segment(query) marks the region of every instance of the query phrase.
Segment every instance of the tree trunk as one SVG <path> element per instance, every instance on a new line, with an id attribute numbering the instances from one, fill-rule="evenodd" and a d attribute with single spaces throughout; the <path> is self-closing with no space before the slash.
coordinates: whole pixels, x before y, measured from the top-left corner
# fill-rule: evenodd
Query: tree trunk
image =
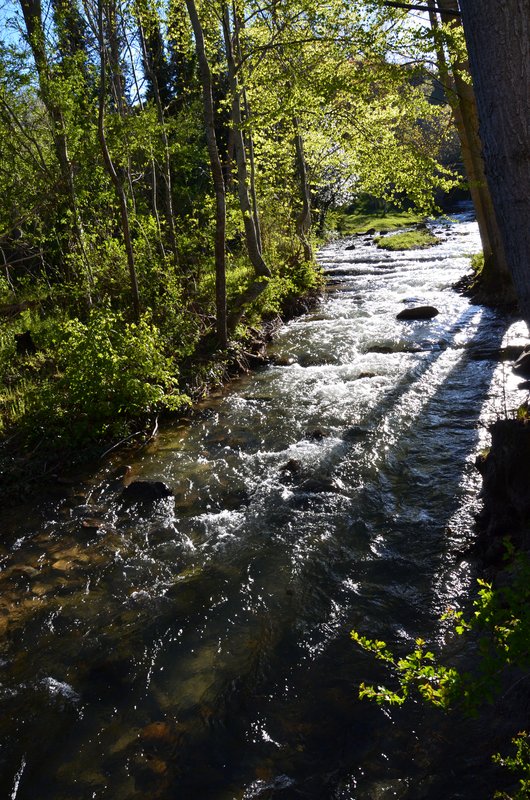
<path id="1" fill-rule="evenodd" d="M 232 104 L 231 108 L 238 183 L 238 193 L 240 206 L 243 217 L 248 254 L 257 277 L 269 278 L 271 273 L 262 256 L 260 242 L 258 236 L 254 211 L 250 197 L 246 150 L 242 130 L 241 95 L 237 77 L 237 70 L 232 42 L 230 18 L 228 9 L 225 5 L 223 20 L 223 25 L 230 91 L 232 96 Z"/>
<path id="2" fill-rule="evenodd" d="M 256 236 L 259 252 L 262 253 L 263 249 L 261 227 L 256 188 L 256 169 L 254 143 L 252 132 L 248 132 L 247 136 L 243 140 L 245 146 L 248 146 L 248 157 L 250 169 L 250 196 L 251 196 Z M 243 24 L 237 11 L 235 2 L 232 3 L 234 22 L 234 30 L 235 42 L 239 64 L 242 65 L 243 61 L 240 33 Z M 247 122 L 250 118 L 250 107 L 247 92 L 244 84 L 242 87 L 242 97 L 244 113 L 244 117 Z"/>
<path id="3" fill-rule="evenodd" d="M 163 103 L 161 97 L 158 80 L 153 61 L 153 55 L 148 49 L 146 36 L 141 17 L 141 12 L 139 9 L 137 13 L 138 21 L 138 27 L 145 67 L 150 80 L 156 107 L 160 133 L 164 149 L 164 172 L 162 177 L 164 209 L 164 215 L 168 231 L 170 246 L 176 262 L 177 256 L 177 241 L 173 207 L 171 165 L 169 143 L 166 128 Z"/>
<path id="4" fill-rule="evenodd" d="M 226 349 L 228 341 L 227 319 L 226 284 L 226 194 L 222 167 L 215 130 L 215 112 L 213 98 L 212 76 L 206 54 L 203 30 L 194 0 L 185 0 L 194 35 L 203 97 L 203 111 L 207 144 L 216 199 L 216 226 L 215 249 L 216 291 L 216 318 L 218 343 L 221 348 Z"/>
<path id="5" fill-rule="evenodd" d="M 486 174 L 508 264 L 512 274 L 521 312 L 530 328 L 530 238 L 528 234 L 530 211 L 530 0 L 461 0 L 460 4 L 478 110 Z"/>
<path id="6" fill-rule="evenodd" d="M 297 234 L 303 246 L 305 261 L 311 261 L 313 257 L 312 247 L 309 238 L 312 224 L 311 211 L 311 198 L 302 136 L 300 130 L 299 120 L 296 116 L 293 121 L 295 136 L 296 159 L 298 176 L 300 187 L 303 205 L 302 209 L 296 220 L 296 224 Z"/>
<path id="7" fill-rule="evenodd" d="M 468 82 L 468 63 L 452 63 L 450 69 L 446 59 L 443 44 L 438 41 L 436 50 L 440 77 L 446 91 L 446 97 L 451 108 L 461 145 L 462 157 L 470 191 L 476 214 L 484 256 L 484 268 L 481 275 L 481 281 L 486 297 L 494 297 L 502 303 L 513 303 L 515 299 L 513 284 L 506 258 L 485 173 L 476 102 L 472 86 Z M 440 0 L 437 4 L 444 24 L 455 26 L 461 26 L 456 0 Z M 431 24 L 435 32 L 439 26 L 434 1 L 429 0 Z"/>
<path id="8" fill-rule="evenodd" d="M 62 181 L 65 188 L 74 223 L 73 228 L 85 265 L 87 284 L 87 301 L 91 305 L 91 295 L 92 275 L 89 260 L 86 253 L 85 236 L 79 211 L 73 166 L 69 155 L 67 134 L 64 116 L 60 107 L 54 100 L 51 90 L 52 72 L 46 50 L 44 28 L 42 18 L 42 10 L 40 0 L 19 0 L 25 23 L 27 38 L 31 48 L 39 80 L 40 96 L 50 118 L 55 153 L 60 167 Z"/>
<path id="9" fill-rule="evenodd" d="M 126 193 L 122 182 L 116 170 L 106 140 L 105 125 L 106 81 L 107 55 L 104 32 L 102 0 L 98 0 L 98 29 L 100 56 L 100 77 L 98 123 L 98 136 L 106 170 L 113 184 L 120 208 L 121 224 L 127 258 L 132 297 L 133 315 L 136 322 L 140 321 L 140 303 L 138 283 L 131 235 Z"/>

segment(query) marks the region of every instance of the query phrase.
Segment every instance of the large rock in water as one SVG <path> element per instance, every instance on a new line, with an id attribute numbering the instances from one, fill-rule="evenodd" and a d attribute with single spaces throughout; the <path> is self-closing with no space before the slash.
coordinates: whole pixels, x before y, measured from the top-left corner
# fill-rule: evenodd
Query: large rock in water
<path id="1" fill-rule="evenodd" d="M 432 306 L 418 306 L 416 307 L 406 308 L 399 313 L 396 318 L 399 320 L 405 320 L 409 321 L 418 320 L 426 320 L 431 319 L 439 314 L 439 310 Z"/>
<path id="2" fill-rule="evenodd" d="M 126 486 L 121 494 L 121 501 L 128 503 L 153 503 L 157 501 L 174 495 L 172 491 L 165 483 L 158 481 L 151 481 L 137 480 Z"/>

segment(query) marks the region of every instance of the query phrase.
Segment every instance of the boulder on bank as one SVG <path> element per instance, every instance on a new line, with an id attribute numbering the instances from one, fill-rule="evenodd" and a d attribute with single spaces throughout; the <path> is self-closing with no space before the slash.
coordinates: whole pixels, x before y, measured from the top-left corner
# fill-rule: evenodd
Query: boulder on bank
<path id="1" fill-rule="evenodd" d="M 433 318 L 439 314 L 439 310 L 432 306 L 419 306 L 403 309 L 396 317 L 396 319 L 405 321 L 424 320 L 428 320 Z"/>
<path id="2" fill-rule="evenodd" d="M 37 348 L 29 330 L 22 333 L 17 333 L 14 335 L 15 341 L 15 347 L 17 355 L 33 355 L 37 352 Z"/>
<path id="3" fill-rule="evenodd" d="M 530 349 L 525 349 L 515 361 L 513 365 L 513 371 L 525 378 L 530 378 Z"/>
<path id="4" fill-rule="evenodd" d="M 495 422 L 491 427 L 491 449 L 477 458 L 476 465 L 483 478 L 482 496 L 483 500 L 483 508 L 478 518 L 479 534 L 478 546 L 486 561 L 492 561 L 494 553 L 504 553 L 503 539 L 508 536 L 516 547 L 527 549 L 530 543 L 530 533 L 528 523 L 530 516 L 530 426 L 525 419 L 505 419 Z"/>

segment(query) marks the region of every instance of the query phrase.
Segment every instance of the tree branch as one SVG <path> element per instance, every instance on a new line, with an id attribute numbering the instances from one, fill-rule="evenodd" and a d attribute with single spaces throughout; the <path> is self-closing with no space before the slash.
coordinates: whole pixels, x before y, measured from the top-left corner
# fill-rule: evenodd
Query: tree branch
<path id="1" fill-rule="evenodd" d="M 384 0 L 383 5 L 390 7 L 402 8 L 407 10 L 430 11 L 429 7 L 425 5 L 420 5 L 403 2 L 398 2 L 398 0 Z M 443 10 L 443 13 L 449 16 L 459 17 L 462 15 L 456 11 L 447 11 L 438 7 L 434 7 L 432 10 L 436 11 L 441 13 Z"/>

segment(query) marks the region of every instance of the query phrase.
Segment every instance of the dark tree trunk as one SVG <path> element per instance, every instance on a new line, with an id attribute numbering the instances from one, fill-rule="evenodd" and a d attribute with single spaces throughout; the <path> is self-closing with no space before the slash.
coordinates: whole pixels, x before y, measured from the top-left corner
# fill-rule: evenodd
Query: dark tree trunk
<path id="1" fill-rule="evenodd" d="M 482 283 L 487 296 L 497 298 L 500 302 L 511 303 L 515 300 L 514 290 L 486 177 L 480 137 L 477 108 L 473 88 L 467 81 L 468 63 L 454 63 L 448 66 L 443 45 L 440 40 L 437 44 L 437 56 L 440 78 L 445 89 L 448 102 L 451 108 L 461 145 L 462 157 L 477 218 L 484 256 L 484 268 L 482 274 Z M 436 31 L 438 27 L 438 22 L 435 5 L 439 8 L 442 22 L 452 26 L 460 26 L 457 0 L 429 0 L 430 14 L 432 28 Z"/>
<path id="2" fill-rule="evenodd" d="M 215 130 L 215 111 L 214 107 L 212 77 L 206 53 L 203 31 L 194 0 L 185 0 L 194 35 L 203 96 L 203 109 L 207 144 L 216 199 L 216 225 L 215 248 L 216 282 L 216 312 L 217 334 L 219 346 L 225 350 L 228 342 L 227 319 L 226 284 L 226 193 L 222 167 Z"/>
<path id="3" fill-rule="evenodd" d="M 530 208 L 530 0 L 460 0 L 462 16 L 479 116 L 481 137 L 487 178 L 506 255 L 523 317 L 530 328 L 530 237 L 528 233 Z"/>
<path id="4" fill-rule="evenodd" d="M 250 260 L 257 276 L 261 278 L 269 278 L 271 273 L 261 254 L 261 244 L 258 233 L 259 228 L 256 224 L 255 210 L 252 204 L 249 189 L 249 179 L 245 144 L 242 130 L 241 91 L 237 77 L 237 68 L 235 60 L 229 12 L 225 6 L 223 25 L 229 81 L 232 105 L 232 117 L 234 144 L 237 168 L 237 178 L 239 201 L 244 223 L 247 248 Z"/>
<path id="5" fill-rule="evenodd" d="M 164 214 L 168 232 L 170 245 L 175 261 L 177 260 L 177 241 L 173 207 L 172 188 L 172 178 L 169 139 L 167 135 L 163 101 L 159 85 L 158 73 L 155 64 L 156 55 L 148 48 L 148 41 L 152 41 L 153 37 L 146 34 L 141 16 L 141 11 L 138 11 L 138 27 L 142 49 L 142 53 L 146 72 L 150 80 L 152 93 L 155 101 L 160 132 L 164 148 L 164 169 L 162 177 Z M 156 26 L 160 38 L 159 26 Z"/>
<path id="6" fill-rule="evenodd" d="M 295 137 L 296 160 L 298 177 L 303 204 L 302 209 L 296 220 L 297 235 L 302 243 L 304 252 L 304 260 L 311 261 L 313 257 L 312 247 L 309 238 L 312 224 L 311 207 L 311 199 L 303 141 L 298 118 L 294 117 L 293 121 Z"/>

